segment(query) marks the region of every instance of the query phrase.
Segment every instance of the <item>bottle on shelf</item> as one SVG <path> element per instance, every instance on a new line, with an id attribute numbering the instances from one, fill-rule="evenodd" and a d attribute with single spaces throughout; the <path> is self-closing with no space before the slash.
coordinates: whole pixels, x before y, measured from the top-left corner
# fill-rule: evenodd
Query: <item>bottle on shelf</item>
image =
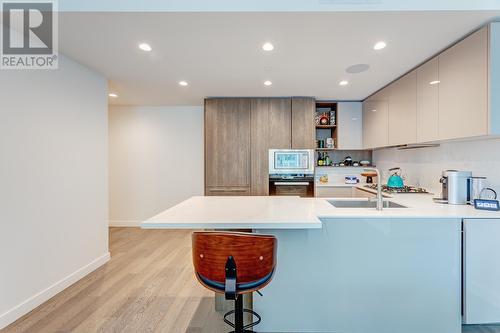
<path id="1" fill-rule="evenodd" d="M 319 152 L 318 155 L 317 165 L 319 166 L 323 166 L 324 165 L 324 161 L 323 154 L 322 152 Z"/>
<path id="2" fill-rule="evenodd" d="M 324 164 L 325 166 L 329 166 L 331 164 L 331 160 L 328 154 L 329 153 L 327 153 L 324 158 Z"/>

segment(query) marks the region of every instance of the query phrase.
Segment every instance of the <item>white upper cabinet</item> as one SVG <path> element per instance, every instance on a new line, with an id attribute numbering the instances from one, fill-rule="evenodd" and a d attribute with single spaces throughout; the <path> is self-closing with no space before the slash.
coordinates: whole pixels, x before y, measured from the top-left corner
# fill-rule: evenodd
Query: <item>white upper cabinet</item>
<path id="1" fill-rule="evenodd" d="M 389 145 L 398 145 L 411 143 L 415 143 L 417 140 L 417 118 L 416 101 L 417 97 L 416 78 L 416 71 L 412 71 L 396 81 L 389 87 L 389 115 L 388 119 L 389 125 Z"/>
<path id="2" fill-rule="evenodd" d="M 388 146 L 388 117 L 389 111 L 388 90 L 384 89 L 367 99 L 363 104 L 363 145 L 364 149 L 370 149 Z"/>
<path id="3" fill-rule="evenodd" d="M 337 122 L 339 126 L 337 128 L 337 149 L 363 149 L 363 144 L 362 121 L 363 117 L 362 112 L 362 102 L 339 102 L 337 105 Z"/>
<path id="4" fill-rule="evenodd" d="M 440 140 L 488 135 L 488 28 L 483 28 L 445 51 L 439 55 L 439 136 Z"/>
<path id="5" fill-rule="evenodd" d="M 500 135 L 500 94 L 496 93 L 500 90 L 500 23 L 492 23 L 477 31 L 383 89 L 363 102 L 363 118 L 364 147 L 369 148 L 431 142 L 476 137 Z M 374 109 L 381 112 L 377 114 L 369 113 Z"/>
<path id="6" fill-rule="evenodd" d="M 439 139 L 439 85 L 438 62 L 438 58 L 436 57 L 427 62 L 417 69 L 417 142 L 426 142 L 435 141 Z"/>
<path id="7" fill-rule="evenodd" d="M 500 94 L 498 93 L 500 90 L 500 22 L 495 22 L 490 24 L 489 29 L 489 82 L 489 135 L 500 135 Z"/>

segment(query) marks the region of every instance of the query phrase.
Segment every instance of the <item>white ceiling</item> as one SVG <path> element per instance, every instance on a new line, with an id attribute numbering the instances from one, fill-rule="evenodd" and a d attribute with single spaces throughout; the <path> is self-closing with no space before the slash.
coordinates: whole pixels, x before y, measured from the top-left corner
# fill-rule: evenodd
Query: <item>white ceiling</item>
<path id="1" fill-rule="evenodd" d="M 445 12 L 434 12 L 250 13 L 156 13 L 149 12 L 107 13 L 59 13 L 59 51 L 101 73 L 109 79 L 110 90 L 119 94 L 118 98 L 110 100 L 111 105 L 201 105 L 205 96 L 315 96 L 320 99 L 359 100 L 364 98 L 466 34 L 495 17 L 500 17 L 500 11 Z M 367 63 L 372 67 L 362 74 L 347 74 L 344 68 L 357 63 Z M 140 42 L 149 42 L 154 50 L 148 53 L 139 50 L 137 46 Z M 377 52 L 372 49 L 375 42 L 380 40 L 387 41 L 387 48 Z M 260 48 L 265 41 L 271 41 L 275 47 L 274 51 L 266 53 Z M 180 80 L 189 81 L 189 87 L 178 86 Z M 263 85 L 264 80 L 271 80 L 274 84 L 268 88 Z M 340 87 L 338 81 L 349 80 L 349 85 Z"/>
<path id="2" fill-rule="evenodd" d="M 195 12 L 252 11 L 302 12 L 307 11 L 317 12 L 328 11 L 393 11 L 416 10 L 500 10 L 500 3 L 496 0 L 367 0 L 246 0 L 140 0 L 61 0 L 58 8 L 63 11 L 153 11 Z"/>

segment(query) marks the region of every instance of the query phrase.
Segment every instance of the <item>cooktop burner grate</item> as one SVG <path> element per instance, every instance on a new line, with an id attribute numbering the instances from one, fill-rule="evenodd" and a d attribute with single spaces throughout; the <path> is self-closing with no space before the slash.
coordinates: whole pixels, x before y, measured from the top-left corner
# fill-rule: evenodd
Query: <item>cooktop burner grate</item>
<path id="1" fill-rule="evenodd" d="M 408 186 L 406 185 L 400 188 L 396 188 L 390 187 L 386 185 L 382 185 L 382 191 L 386 193 L 416 193 L 431 194 L 426 189 L 418 187 Z M 369 184 L 371 185 L 366 185 L 365 187 L 376 190 L 377 188 L 377 184 Z"/>

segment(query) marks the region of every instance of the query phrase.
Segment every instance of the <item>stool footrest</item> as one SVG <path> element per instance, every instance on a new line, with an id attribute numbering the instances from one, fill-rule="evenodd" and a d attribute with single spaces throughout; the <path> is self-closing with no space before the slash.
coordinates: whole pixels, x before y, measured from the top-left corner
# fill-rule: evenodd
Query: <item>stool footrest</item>
<path id="1" fill-rule="evenodd" d="M 255 311 L 248 309 L 243 309 L 244 314 L 245 313 L 249 313 L 256 317 L 258 319 L 257 320 L 253 322 L 243 326 L 243 329 L 247 329 L 253 327 L 257 325 L 261 322 L 261 318 L 259 314 L 258 315 Z M 233 328 L 235 328 L 235 324 L 226 318 L 235 313 L 235 310 L 232 310 L 224 314 L 224 322 Z"/>

